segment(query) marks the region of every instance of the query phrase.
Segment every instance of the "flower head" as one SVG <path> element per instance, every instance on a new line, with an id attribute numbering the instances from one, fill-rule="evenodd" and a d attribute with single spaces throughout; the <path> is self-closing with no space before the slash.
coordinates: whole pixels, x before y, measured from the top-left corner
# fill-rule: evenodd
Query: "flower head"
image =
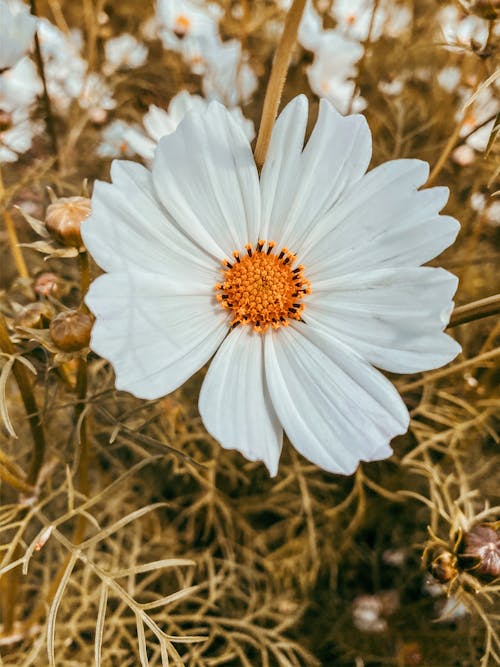
<path id="1" fill-rule="evenodd" d="M 92 284 L 86 300 L 96 317 L 90 346 L 114 365 L 117 387 L 148 399 L 162 396 L 176 389 L 215 354 L 202 386 L 199 407 L 206 428 L 224 447 L 237 449 L 251 460 L 263 460 L 273 476 L 277 472 L 284 429 L 293 445 L 309 460 L 332 472 L 353 473 L 360 460 L 377 460 L 391 455 L 390 439 L 408 429 L 409 413 L 394 387 L 374 366 L 394 372 L 415 372 L 444 365 L 460 351 L 458 344 L 443 332 L 451 311 L 457 278 L 442 269 L 421 266 L 451 244 L 459 229 L 456 219 L 437 215 L 447 200 L 447 188 L 417 190 L 428 178 L 428 165 L 418 160 L 394 160 L 365 173 L 371 158 L 371 136 L 363 116 L 342 116 L 323 99 L 315 127 L 304 148 L 308 109 L 305 96 L 298 96 L 283 110 L 275 125 L 267 158 L 259 177 L 247 137 L 225 108 L 214 102 L 204 112 L 189 111 L 176 130 L 160 140 L 151 171 L 133 162 L 115 161 L 111 168 L 112 184 L 96 182 L 90 218 L 82 224 L 83 241 L 106 273 Z"/>
<path id="2" fill-rule="evenodd" d="M 37 24 L 36 18 L 30 14 L 27 6 L 21 2 L 7 2 L 7 0 L 0 0 L 0 23 L 1 27 L 0 56 L 0 72 L 15 65 L 27 52 L 30 48 L 33 40 Z"/>

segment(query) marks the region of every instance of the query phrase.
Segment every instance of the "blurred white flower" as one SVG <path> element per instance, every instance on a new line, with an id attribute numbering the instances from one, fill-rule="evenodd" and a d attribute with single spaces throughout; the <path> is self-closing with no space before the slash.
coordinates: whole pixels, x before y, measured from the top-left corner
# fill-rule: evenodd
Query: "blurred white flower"
<path id="1" fill-rule="evenodd" d="M 113 121 L 103 130 L 101 142 L 97 148 L 97 155 L 101 157 L 110 158 L 124 158 L 134 156 L 134 151 L 127 140 L 127 132 L 131 130 L 133 126 L 121 120 L 118 119 Z"/>
<path id="2" fill-rule="evenodd" d="M 181 53 L 186 63 L 190 65 L 193 72 L 202 75 L 205 70 L 206 56 L 218 41 L 218 21 L 222 10 L 218 5 L 208 2 L 203 3 L 187 0 L 157 0 L 156 11 L 156 22 L 158 34 L 165 48 Z"/>
<path id="3" fill-rule="evenodd" d="M 451 595 L 445 599 L 447 600 L 439 600 L 435 605 L 436 610 L 438 613 L 438 617 L 435 622 L 444 623 L 453 623 L 466 616 L 470 613 L 466 606 L 453 595 Z"/>
<path id="4" fill-rule="evenodd" d="M 116 108 L 116 102 L 113 97 L 112 90 L 101 75 L 92 72 L 85 78 L 82 90 L 78 99 L 80 107 L 87 110 L 90 118 L 97 123 L 101 123 L 105 121 L 108 111 Z"/>
<path id="5" fill-rule="evenodd" d="M 460 137 L 467 137 L 466 144 L 470 147 L 479 152 L 483 152 L 486 148 L 495 122 L 495 117 L 500 111 L 500 88 L 494 84 L 479 91 L 472 104 L 468 107 L 467 112 L 460 131 Z M 464 104 L 471 98 L 472 90 L 465 88 L 461 91 Z M 457 120 L 460 118 L 461 110 L 457 114 Z M 475 128 L 480 128 L 473 132 Z"/>
<path id="6" fill-rule="evenodd" d="M 105 62 L 103 66 L 103 73 L 109 75 L 121 68 L 132 69 L 142 66 L 146 61 L 148 54 L 148 48 L 131 34 L 126 33 L 117 37 L 109 39 L 105 45 Z"/>
<path id="7" fill-rule="evenodd" d="M 449 4 L 438 12 L 438 20 L 445 40 L 450 47 L 456 49 L 471 48 L 474 44 L 481 48 L 485 45 L 488 35 L 488 21 L 477 16 L 473 15 L 467 15 L 457 7 Z M 494 30 L 495 35 L 500 35 L 500 26 L 498 23 Z"/>
<path id="8" fill-rule="evenodd" d="M 30 49 L 33 41 L 37 25 L 37 21 L 35 17 L 31 15 L 28 7 L 22 2 L 14 0 L 0 0 L 0 24 L 1 28 L 0 51 L 0 72 L 15 65 Z"/>
<path id="9" fill-rule="evenodd" d="M 142 157 L 148 163 L 152 163 L 156 146 L 158 142 L 162 137 L 172 133 L 177 127 L 189 110 L 200 111 L 205 111 L 209 105 L 209 101 L 197 95 L 192 95 L 185 91 L 181 91 L 170 101 L 168 112 L 152 104 L 143 120 L 146 133 L 136 127 L 129 127 L 126 131 L 125 138 L 132 150 Z M 239 106 L 229 110 L 230 115 L 242 128 L 249 141 L 252 141 L 255 135 L 254 122 L 245 118 Z"/>
<path id="10" fill-rule="evenodd" d="M 332 16 L 337 20 L 339 28 L 352 38 L 362 41 L 367 40 L 374 10 L 375 14 L 370 37 L 372 41 L 378 40 L 383 34 L 389 37 L 399 37 L 407 28 L 411 20 L 411 11 L 403 5 L 396 5 L 390 0 L 380 1 L 376 7 L 375 0 L 335 0 L 332 9 Z"/>
<path id="11" fill-rule="evenodd" d="M 454 91 L 457 87 L 461 80 L 462 76 L 461 69 L 455 66 L 448 66 L 442 69 L 441 69 L 437 76 L 437 80 L 440 86 L 445 90 L 450 93 Z"/>
<path id="12" fill-rule="evenodd" d="M 10 113 L 5 113 L 0 120 L 0 163 L 7 162 L 16 162 L 19 156 L 27 151 L 31 148 L 33 137 L 41 131 L 42 127 L 41 123 L 35 123 L 30 120 L 28 111 L 23 109 L 17 109 Z"/>
<path id="13" fill-rule="evenodd" d="M 87 66 L 86 62 L 81 55 L 82 38 L 80 31 L 74 30 L 68 33 L 64 33 L 46 19 L 41 19 L 39 26 L 39 36 L 48 90 L 53 106 L 59 114 L 66 114 L 72 101 L 78 98 L 82 93 Z"/>
<path id="14" fill-rule="evenodd" d="M 231 40 L 224 42 L 217 41 L 205 55 L 206 68 L 203 77 L 202 85 L 204 94 L 207 98 L 219 100 L 229 107 L 234 107 L 240 104 L 248 102 L 258 86 L 257 78 L 251 67 L 244 60 L 241 44 L 238 40 Z"/>
<path id="15" fill-rule="evenodd" d="M 25 109 L 31 106 L 34 102 L 37 96 L 41 94 L 42 90 L 42 84 L 39 78 L 34 64 L 29 57 L 24 57 L 11 68 L 0 75 L 0 110 L 10 112 L 16 109 Z"/>
<path id="16" fill-rule="evenodd" d="M 215 354 L 202 386 L 199 407 L 206 428 L 224 447 L 237 449 L 251 460 L 263 460 L 273 476 L 277 473 L 284 429 L 299 453 L 328 471 L 351 474 L 361 460 L 386 459 L 391 453 L 390 440 L 407 429 L 410 415 L 393 385 L 374 366 L 390 371 L 412 373 L 444 365 L 461 350 L 445 332 L 458 279 L 442 269 L 421 266 L 453 242 L 460 226 L 454 218 L 437 215 L 449 196 L 446 187 L 418 190 L 428 179 L 428 164 L 414 159 L 393 160 L 365 173 L 371 158 L 371 135 L 363 116 L 342 117 L 326 100 L 321 101 L 318 119 L 305 148 L 304 141 L 308 115 L 307 98 L 299 95 L 279 115 L 260 179 L 246 134 L 224 107 L 214 101 L 205 112 L 188 112 L 176 131 L 159 140 L 152 171 L 134 162 L 115 161 L 111 169 L 112 183 L 95 183 L 91 217 L 81 225 L 84 242 L 98 264 L 108 273 L 93 282 L 86 300 L 96 317 L 91 346 L 114 365 L 117 387 L 145 398 L 156 398 L 174 391 Z"/>
<path id="17" fill-rule="evenodd" d="M 353 100 L 356 83 L 351 79 L 356 75 L 357 71 L 355 64 L 361 57 L 363 53 L 363 47 L 357 42 L 346 37 L 336 30 L 328 30 L 321 35 L 316 45 L 315 56 L 313 63 L 307 70 L 308 81 L 312 91 L 320 97 L 328 99 L 341 113 L 347 113 L 352 98 L 353 102 L 353 110 L 360 111 L 365 107 L 365 101 L 358 95 Z"/>
<path id="18" fill-rule="evenodd" d="M 399 595 L 396 590 L 386 590 L 374 595 L 362 595 L 354 598 L 352 610 L 353 622 L 356 628 L 364 632 L 378 633 L 386 631 L 388 627 L 386 617 L 392 615 L 398 608 L 400 604 Z"/>

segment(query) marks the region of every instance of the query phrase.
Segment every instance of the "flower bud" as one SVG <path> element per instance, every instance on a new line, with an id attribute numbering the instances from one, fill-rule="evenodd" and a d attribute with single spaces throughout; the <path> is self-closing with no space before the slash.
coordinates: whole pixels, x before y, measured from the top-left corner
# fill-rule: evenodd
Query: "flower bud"
<path id="1" fill-rule="evenodd" d="M 464 535 L 463 550 L 461 556 L 465 561 L 467 567 L 475 573 L 493 577 L 500 577 L 500 536 L 495 530 L 487 526 L 481 525 L 477 525 Z"/>
<path id="2" fill-rule="evenodd" d="M 59 314 L 51 321 L 49 331 L 52 339 L 56 346 L 65 352 L 72 352 L 80 350 L 88 346 L 90 341 L 90 335 L 93 322 L 91 317 L 87 313 L 77 310 L 69 310 Z"/>
<path id="3" fill-rule="evenodd" d="M 22 308 L 15 316 L 13 322 L 15 327 L 30 328 L 30 329 L 43 328 L 44 323 L 48 322 L 51 318 L 53 312 L 49 304 L 41 302 L 34 302 L 36 303 L 31 303 Z"/>
<path id="4" fill-rule="evenodd" d="M 456 576 L 457 572 L 456 563 L 456 557 L 451 553 L 447 551 L 441 551 L 432 562 L 430 568 L 431 572 L 435 579 L 441 583 L 446 583 Z"/>
<path id="5" fill-rule="evenodd" d="M 91 214 L 91 202 L 89 198 L 76 196 L 75 197 L 61 198 L 57 199 L 54 203 L 48 206 L 46 214 L 45 223 L 48 230 L 52 234 L 61 242 L 67 246 L 80 247 L 82 244 L 80 229 L 81 223 Z"/>

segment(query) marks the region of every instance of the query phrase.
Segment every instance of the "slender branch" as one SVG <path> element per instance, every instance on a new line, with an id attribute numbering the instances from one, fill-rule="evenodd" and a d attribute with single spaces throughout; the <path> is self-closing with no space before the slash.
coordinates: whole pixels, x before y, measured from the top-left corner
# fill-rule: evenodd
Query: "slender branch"
<path id="1" fill-rule="evenodd" d="M 29 485 L 35 486 L 45 456 L 46 444 L 43 428 L 38 413 L 38 408 L 31 384 L 27 369 L 22 363 L 16 361 L 12 370 L 20 391 L 22 399 L 28 419 L 34 443 L 33 453 L 30 471 L 26 480 Z M 17 353 L 10 339 L 4 317 L 0 313 L 0 349 L 6 353 L 12 355 Z"/>
<path id="2" fill-rule="evenodd" d="M 37 63 L 37 67 L 43 86 L 43 95 L 45 107 L 47 127 L 49 134 L 55 159 L 54 163 L 57 170 L 59 167 L 59 157 L 57 136 L 56 134 L 51 102 L 48 90 L 43 59 L 39 40 L 38 31 L 35 31 L 34 44 L 35 42 L 35 58 Z M 30 0 L 31 4 L 31 12 L 34 16 L 38 16 L 37 11 L 36 0 Z"/>
<path id="3" fill-rule="evenodd" d="M 278 110 L 293 49 L 295 45 L 299 26 L 305 6 L 307 0 L 294 0 L 286 18 L 283 33 L 277 49 L 266 91 L 257 141 L 254 156 L 259 170 L 264 163 L 269 145 L 272 131 Z"/>
<path id="4" fill-rule="evenodd" d="M 454 373 L 459 372 L 471 366 L 476 366 L 500 356 L 500 348 L 495 348 L 495 349 L 459 363 L 448 367 L 433 373 L 428 374 L 424 377 L 420 379 L 398 387 L 398 391 L 401 393 L 405 393 L 418 388 L 430 382 L 432 382 Z"/>
<path id="5" fill-rule="evenodd" d="M 484 318 L 500 313 L 500 293 L 486 298 L 472 302 L 468 304 L 455 308 L 452 314 L 447 328 L 451 328 L 465 323 Z"/>
<path id="6" fill-rule="evenodd" d="M 4 211 L 4 218 L 6 226 L 7 235 L 13 259 L 20 277 L 25 278 L 29 278 L 29 272 L 20 247 L 18 237 L 12 217 L 8 211 Z"/>
<path id="7" fill-rule="evenodd" d="M 434 182 L 444 166 L 450 154 L 454 148 L 459 137 L 461 129 L 465 119 L 465 112 L 462 113 L 451 136 L 449 138 L 437 161 L 430 172 L 429 178 L 425 186 L 428 187 Z"/>

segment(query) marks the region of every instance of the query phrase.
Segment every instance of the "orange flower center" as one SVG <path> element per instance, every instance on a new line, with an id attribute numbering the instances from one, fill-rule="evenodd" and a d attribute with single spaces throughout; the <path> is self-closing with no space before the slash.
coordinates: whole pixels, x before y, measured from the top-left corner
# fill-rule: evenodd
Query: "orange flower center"
<path id="1" fill-rule="evenodd" d="M 176 17 L 175 21 L 175 25 L 174 32 L 184 35 L 189 31 L 191 24 L 191 20 L 186 16 L 181 14 Z"/>
<path id="2" fill-rule="evenodd" d="M 290 319 L 300 320 L 304 305 L 302 301 L 304 295 L 311 293 L 310 284 L 304 277 L 302 264 L 292 268 L 297 255 L 289 252 L 287 248 L 282 248 L 279 254 L 274 252 L 275 241 L 268 242 L 265 250 L 266 241 L 260 239 L 254 249 L 250 243 L 245 246 L 246 254 L 241 254 L 237 251 L 233 252 L 234 261 L 224 260 L 224 281 L 215 285 L 215 289 L 218 293 L 216 297 L 222 307 L 233 310 L 234 316 L 229 327 L 251 324 L 257 332 L 262 333 L 270 326 L 277 330 L 280 326 L 288 326 Z"/>

